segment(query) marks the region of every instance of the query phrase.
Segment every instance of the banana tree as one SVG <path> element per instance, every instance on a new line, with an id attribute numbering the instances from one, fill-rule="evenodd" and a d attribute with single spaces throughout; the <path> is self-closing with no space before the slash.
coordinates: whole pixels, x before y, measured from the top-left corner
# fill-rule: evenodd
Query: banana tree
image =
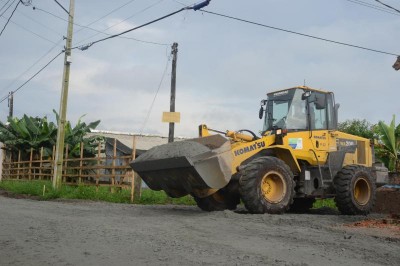
<path id="1" fill-rule="evenodd" d="M 379 136 L 379 143 L 376 148 L 376 153 L 378 157 L 383 161 L 390 171 L 399 171 L 400 165 L 399 154 L 400 156 L 400 123 L 396 128 L 395 121 L 395 115 L 393 115 L 392 122 L 388 125 L 381 121 L 379 122 L 376 129 Z"/>
<path id="2" fill-rule="evenodd" d="M 48 122 L 47 117 L 42 118 L 34 117 L 29 117 L 25 114 L 21 119 L 15 118 L 9 118 L 6 124 L 0 122 L 0 142 L 2 142 L 12 149 L 19 150 L 24 154 L 28 154 L 31 148 L 37 150 L 42 147 L 44 148 L 44 156 L 50 156 L 52 153 L 52 147 L 55 142 L 55 137 L 57 133 L 57 128 L 53 122 Z"/>
<path id="3" fill-rule="evenodd" d="M 43 147 L 43 156 L 47 157 L 52 156 L 53 148 L 56 142 L 57 132 L 57 126 L 52 122 L 48 122 L 47 117 L 41 118 L 24 115 L 21 119 L 17 118 L 8 118 L 7 124 L 0 122 L 0 142 L 3 142 L 10 149 L 14 152 L 20 150 L 23 158 L 27 158 L 32 147 L 36 151 Z M 81 143 L 84 143 L 84 157 L 94 157 L 96 153 L 95 151 L 98 142 L 102 140 L 102 137 L 95 136 L 89 137 L 85 137 L 90 130 L 96 128 L 100 122 L 99 120 L 88 124 L 84 123 L 80 118 L 74 128 L 68 120 L 66 125 L 65 136 L 65 144 L 68 144 L 69 149 L 68 153 L 70 158 L 79 157 L 80 155 L 80 147 Z M 57 122 L 59 118 L 57 113 L 53 110 L 56 116 Z"/>
<path id="4" fill-rule="evenodd" d="M 68 153 L 70 158 L 76 158 L 80 156 L 81 144 L 83 144 L 83 157 L 94 157 L 96 153 L 97 144 L 105 139 L 100 136 L 93 136 L 87 137 L 87 134 L 91 132 L 91 129 L 95 129 L 99 124 L 100 120 L 95 121 L 87 124 L 81 120 L 85 116 L 81 116 L 78 120 L 77 124 L 73 128 L 68 120 L 65 127 L 65 144 L 68 144 Z M 57 122 L 58 122 L 59 117 L 56 111 L 54 109 L 53 112 L 55 113 Z"/>

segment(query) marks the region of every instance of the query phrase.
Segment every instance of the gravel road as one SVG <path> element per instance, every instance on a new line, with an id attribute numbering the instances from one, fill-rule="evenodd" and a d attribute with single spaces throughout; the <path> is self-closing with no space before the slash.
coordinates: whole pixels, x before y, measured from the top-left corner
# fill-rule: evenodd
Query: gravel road
<path id="1" fill-rule="evenodd" d="M 400 257 L 400 236 L 374 232 L 374 230 L 357 230 L 342 225 L 365 219 L 365 217 L 340 216 L 335 213 L 326 215 L 317 214 L 251 215 L 242 210 L 236 212 L 228 211 L 209 213 L 200 211 L 197 207 L 179 206 L 143 206 L 80 201 L 38 201 L 27 199 L 14 199 L 0 196 L 0 265 L 325 265 L 399 265 Z"/>

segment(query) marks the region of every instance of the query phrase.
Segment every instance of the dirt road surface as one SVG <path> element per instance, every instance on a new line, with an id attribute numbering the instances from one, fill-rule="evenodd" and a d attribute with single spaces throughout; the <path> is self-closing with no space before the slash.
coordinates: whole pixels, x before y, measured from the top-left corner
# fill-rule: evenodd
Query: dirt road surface
<path id="1" fill-rule="evenodd" d="M 181 206 L 144 206 L 78 201 L 38 201 L 26 199 L 13 199 L 0 196 L 0 265 L 325 265 L 400 265 L 400 236 L 392 232 L 385 233 L 342 226 L 365 219 L 365 217 L 340 216 L 335 213 L 325 215 L 317 214 L 251 215 L 242 210 L 238 212 L 227 211 L 210 213 L 203 212 L 195 207 Z"/>

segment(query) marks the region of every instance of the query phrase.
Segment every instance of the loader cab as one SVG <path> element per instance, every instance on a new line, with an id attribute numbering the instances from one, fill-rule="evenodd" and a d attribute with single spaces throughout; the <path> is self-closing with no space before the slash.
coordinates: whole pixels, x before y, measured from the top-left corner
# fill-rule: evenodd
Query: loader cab
<path id="1" fill-rule="evenodd" d="M 267 100 L 262 101 L 265 107 L 263 112 L 260 112 L 260 118 L 264 117 L 263 131 L 269 131 L 278 129 L 282 129 L 288 132 L 299 131 L 322 130 L 336 130 L 337 126 L 337 113 L 338 105 L 335 106 L 333 93 L 316 90 L 306 87 L 297 87 L 289 89 L 270 93 L 269 92 Z"/>

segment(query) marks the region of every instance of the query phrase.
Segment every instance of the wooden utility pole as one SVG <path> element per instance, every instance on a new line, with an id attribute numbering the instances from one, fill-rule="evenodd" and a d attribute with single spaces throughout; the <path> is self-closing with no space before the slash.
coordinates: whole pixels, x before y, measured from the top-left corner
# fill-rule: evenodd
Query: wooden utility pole
<path id="1" fill-rule="evenodd" d="M 72 42 L 73 28 L 74 10 L 75 0 L 70 0 L 68 27 L 66 41 L 64 63 L 64 69 L 62 83 L 62 90 L 60 102 L 59 119 L 58 123 L 57 140 L 56 145 L 54 170 L 53 181 L 53 188 L 57 189 L 61 188 L 63 158 L 64 142 L 66 119 L 67 105 L 69 81 L 71 58 L 71 52 Z"/>
<path id="2" fill-rule="evenodd" d="M 12 90 L 9 94 L 9 117 L 12 118 L 13 116 L 13 93 L 14 93 Z"/>
<path id="3" fill-rule="evenodd" d="M 178 47 L 178 43 L 173 43 L 171 52 L 173 56 L 172 64 L 171 83 L 171 87 L 170 106 L 170 111 L 171 113 L 175 112 L 175 108 L 176 88 L 176 73 L 177 59 Z M 174 127 L 175 123 L 171 122 L 169 124 L 169 135 L 168 142 L 173 142 L 174 140 Z"/>

